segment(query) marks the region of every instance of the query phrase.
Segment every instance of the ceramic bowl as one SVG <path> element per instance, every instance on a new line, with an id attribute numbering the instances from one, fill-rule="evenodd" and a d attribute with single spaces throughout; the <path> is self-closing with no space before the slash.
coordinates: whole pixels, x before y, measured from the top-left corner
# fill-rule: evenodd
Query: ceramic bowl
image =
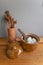
<path id="1" fill-rule="evenodd" d="M 30 36 L 36 39 L 36 43 L 27 43 L 23 38 L 23 36 L 19 37 L 21 38 L 21 43 L 20 41 L 22 48 L 26 51 L 30 51 L 34 50 L 37 46 L 40 40 L 40 39 L 36 34 L 28 33 L 30 34 L 26 34 L 30 37 Z"/>

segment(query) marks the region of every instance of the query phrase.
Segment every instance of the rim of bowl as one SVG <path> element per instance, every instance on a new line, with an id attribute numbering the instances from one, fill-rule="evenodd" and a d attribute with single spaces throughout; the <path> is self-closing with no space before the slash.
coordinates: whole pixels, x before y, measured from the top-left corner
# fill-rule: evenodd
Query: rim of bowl
<path id="1" fill-rule="evenodd" d="M 36 39 L 37 41 L 34 43 L 29 43 L 24 40 L 23 41 L 23 36 L 20 37 L 22 41 L 26 44 L 31 44 L 29 45 L 37 44 L 40 40 L 39 36 L 35 34 L 31 33 L 27 33 L 29 34 L 25 34 L 32 37 Z"/>

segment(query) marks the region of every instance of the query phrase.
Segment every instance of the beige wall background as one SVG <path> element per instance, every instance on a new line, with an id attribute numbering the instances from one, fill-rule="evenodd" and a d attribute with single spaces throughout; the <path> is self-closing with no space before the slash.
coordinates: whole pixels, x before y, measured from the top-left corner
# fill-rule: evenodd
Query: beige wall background
<path id="1" fill-rule="evenodd" d="M 38 36 L 42 36 L 43 38 L 43 11 L 42 0 L 0 0 L 0 37 L 4 37 L 8 36 L 7 29 L 7 23 L 5 23 L 3 18 L 4 12 L 5 10 L 9 10 L 10 11 L 12 16 L 16 19 L 17 19 L 17 25 L 14 27 L 16 27 L 17 35 L 19 35 L 19 31 L 18 33 L 17 28 L 21 28 L 25 33 L 34 33 L 38 35 Z"/>

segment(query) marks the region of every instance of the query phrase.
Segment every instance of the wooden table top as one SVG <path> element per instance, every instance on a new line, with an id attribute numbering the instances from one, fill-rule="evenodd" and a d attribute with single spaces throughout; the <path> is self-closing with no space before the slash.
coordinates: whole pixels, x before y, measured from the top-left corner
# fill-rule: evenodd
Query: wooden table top
<path id="1" fill-rule="evenodd" d="M 6 42 L 7 44 L 8 39 L 6 38 L 0 38 L 0 65 L 43 65 L 43 38 L 40 38 L 40 41 L 38 45 L 37 46 L 37 47 L 34 51 L 30 52 L 26 52 L 24 51 L 18 58 L 14 59 L 8 59 L 8 58 L 5 54 Z"/>

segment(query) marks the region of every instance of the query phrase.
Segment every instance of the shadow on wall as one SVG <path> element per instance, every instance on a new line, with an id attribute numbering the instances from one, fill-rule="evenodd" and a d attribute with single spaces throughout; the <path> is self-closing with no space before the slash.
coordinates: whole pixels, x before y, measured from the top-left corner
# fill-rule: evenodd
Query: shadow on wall
<path id="1" fill-rule="evenodd" d="M 0 18 L 0 37 L 7 37 L 8 36 L 7 33 L 7 25 L 6 27 L 7 24 L 5 20 L 4 21 L 4 16 L 1 15 Z"/>

